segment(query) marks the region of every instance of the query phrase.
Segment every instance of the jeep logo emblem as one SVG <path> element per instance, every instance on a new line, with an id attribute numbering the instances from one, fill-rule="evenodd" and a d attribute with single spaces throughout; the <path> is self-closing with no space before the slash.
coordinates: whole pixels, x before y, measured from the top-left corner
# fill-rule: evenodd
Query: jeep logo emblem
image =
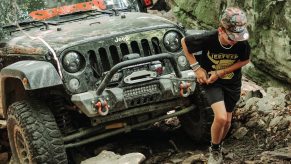
<path id="1" fill-rule="evenodd" d="M 129 39 L 129 37 L 127 36 L 123 37 L 116 37 L 114 41 L 115 42 L 127 42 Z"/>

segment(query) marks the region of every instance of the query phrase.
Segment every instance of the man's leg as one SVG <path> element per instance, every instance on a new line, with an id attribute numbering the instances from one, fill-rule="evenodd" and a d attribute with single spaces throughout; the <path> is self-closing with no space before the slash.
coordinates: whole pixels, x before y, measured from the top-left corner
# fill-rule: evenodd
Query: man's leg
<path id="1" fill-rule="evenodd" d="M 211 128 L 211 140 L 212 144 L 220 144 L 221 140 L 222 140 L 224 135 L 225 129 L 228 125 L 227 124 L 228 114 L 227 114 L 225 106 L 224 101 L 220 101 L 211 105 L 211 107 L 214 113 L 214 119 Z"/>
<path id="2" fill-rule="evenodd" d="M 224 127 L 223 134 L 221 140 L 221 141 L 224 140 L 230 128 L 232 119 L 232 112 L 227 112 L 227 120 Z"/>
<path id="3" fill-rule="evenodd" d="M 219 164 L 223 163 L 223 159 L 221 149 L 220 142 L 221 144 L 222 137 L 224 133 L 224 129 L 226 125 L 227 119 L 227 114 L 224 101 L 219 101 L 217 102 L 212 104 L 211 106 L 214 113 L 214 119 L 211 128 L 211 147 L 209 148 L 210 152 L 210 154 L 208 160 L 208 164 Z"/>

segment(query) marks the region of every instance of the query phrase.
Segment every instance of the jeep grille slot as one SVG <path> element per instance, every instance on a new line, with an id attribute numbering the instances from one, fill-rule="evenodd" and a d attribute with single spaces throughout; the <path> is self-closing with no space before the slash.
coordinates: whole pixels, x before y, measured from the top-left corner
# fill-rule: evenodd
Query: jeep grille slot
<path id="1" fill-rule="evenodd" d="M 119 45 L 107 45 L 110 47 L 99 47 L 98 51 L 100 58 L 100 64 L 101 64 L 103 68 L 103 72 L 108 71 L 115 65 L 120 62 L 121 62 L 123 56 L 127 55 L 131 53 L 137 53 L 141 55 L 142 56 L 150 56 L 154 54 L 158 54 L 162 53 L 158 37 L 154 37 L 150 39 L 142 39 L 139 41 L 132 41 L 131 40 L 130 45 L 126 43 L 122 43 Z"/>
<path id="2" fill-rule="evenodd" d="M 93 75 L 95 78 L 99 78 L 101 76 L 101 72 L 100 67 L 98 64 L 100 64 L 96 61 L 98 61 L 97 58 L 97 57 L 94 51 L 90 50 L 89 52 L 88 50 L 90 65 L 93 72 Z"/>
<path id="3" fill-rule="evenodd" d="M 132 52 L 135 53 L 141 54 L 141 53 L 138 43 L 136 41 L 132 41 L 131 44 Z"/>
<path id="4" fill-rule="evenodd" d="M 107 53 L 105 48 L 102 47 L 101 49 L 100 47 L 98 51 L 100 56 L 102 67 L 103 67 L 103 71 L 109 71 L 110 69 L 110 64 Z"/>
<path id="5" fill-rule="evenodd" d="M 152 55 L 150 46 L 148 42 L 148 40 L 144 39 L 142 39 L 141 42 L 144 54 L 144 56 L 148 56 Z"/>
<path id="6" fill-rule="evenodd" d="M 152 41 L 151 39 L 153 47 L 155 54 L 159 54 L 163 52 L 162 51 L 160 47 L 158 38 L 157 37 L 153 37 L 155 38 L 152 38 Z"/>
<path id="7" fill-rule="evenodd" d="M 113 65 L 115 65 L 119 63 L 120 61 L 120 59 L 118 51 L 116 47 L 116 46 L 111 45 L 109 48 L 110 53 L 113 61 Z"/>
<path id="8" fill-rule="evenodd" d="M 120 46 L 121 52 L 123 57 L 124 56 L 129 54 L 129 50 L 127 44 L 126 43 L 122 43 Z"/>

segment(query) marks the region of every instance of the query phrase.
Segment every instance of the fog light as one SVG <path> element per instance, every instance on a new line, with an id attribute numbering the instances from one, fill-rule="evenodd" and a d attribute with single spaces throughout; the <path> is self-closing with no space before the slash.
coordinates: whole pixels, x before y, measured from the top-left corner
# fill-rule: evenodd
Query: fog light
<path id="1" fill-rule="evenodd" d="M 180 66 L 185 67 L 187 64 L 187 60 L 185 56 L 179 56 L 178 58 L 178 62 Z"/>

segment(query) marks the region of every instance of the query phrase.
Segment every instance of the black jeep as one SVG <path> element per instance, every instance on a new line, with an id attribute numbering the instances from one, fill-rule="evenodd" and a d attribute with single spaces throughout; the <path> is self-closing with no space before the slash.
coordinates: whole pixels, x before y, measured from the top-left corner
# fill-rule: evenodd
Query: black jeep
<path id="1" fill-rule="evenodd" d="M 6 25 L 2 27 L 9 34 L 0 44 L 1 88 L 0 118 L 7 121 L 7 130 L 14 161 L 18 163 L 68 163 L 66 149 L 82 145 L 117 134 L 148 126 L 156 122 L 172 117 L 178 116 L 182 124 L 195 141 L 208 140 L 210 124 L 212 120 L 212 113 L 205 104 L 201 92 L 195 82 L 195 76 L 188 63 L 181 48 L 180 39 L 188 33 L 184 28 L 163 18 L 145 13 L 147 8 L 152 4 L 152 0 L 76 0 L 56 2 L 44 0 L 41 5 L 25 4 L 28 1 L 21 1 L 14 7 L 17 12 L 26 9 L 25 13 L 19 14 L 21 19 L 18 23 Z"/>

